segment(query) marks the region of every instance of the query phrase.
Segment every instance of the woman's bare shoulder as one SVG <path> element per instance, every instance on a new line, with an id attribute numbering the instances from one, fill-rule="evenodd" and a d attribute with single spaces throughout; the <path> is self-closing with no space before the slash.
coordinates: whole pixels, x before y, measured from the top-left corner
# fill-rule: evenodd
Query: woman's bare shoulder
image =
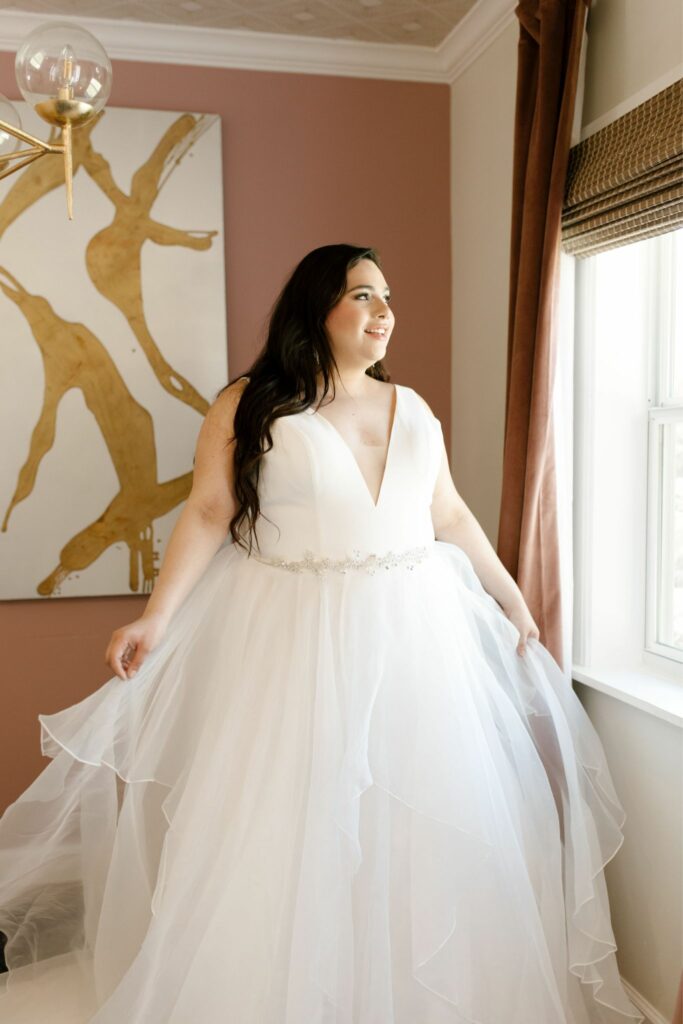
<path id="1" fill-rule="evenodd" d="M 240 377 L 221 391 L 210 407 L 207 413 L 207 418 L 210 417 L 214 420 L 232 420 L 242 395 L 249 381 L 249 377 Z"/>

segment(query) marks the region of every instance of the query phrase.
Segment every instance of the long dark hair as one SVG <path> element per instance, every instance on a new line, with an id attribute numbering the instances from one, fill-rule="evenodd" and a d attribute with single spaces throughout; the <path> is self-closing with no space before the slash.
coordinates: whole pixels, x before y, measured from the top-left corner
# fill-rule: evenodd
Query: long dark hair
<path id="1" fill-rule="evenodd" d="M 318 373 L 323 377 L 323 398 L 328 392 L 331 381 L 334 396 L 333 366 L 338 370 L 324 325 L 327 315 L 345 294 L 347 271 L 362 259 L 370 259 L 381 269 L 380 259 L 376 249 L 348 244 L 331 244 L 314 249 L 301 260 L 283 287 L 271 310 L 265 344 L 245 374 L 249 379 L 241 395 L 234 417 L 234 489 L 238 508 L 228 526 L 235 543 L 251 552 L 254 538 L 259 549 L 256 522 L 260 514 L 258 487 L 261 458 L 273 445 L 270 427 L 278 417 L 300 412 L 312 405 L 316 398 Z M 367 375 L 386 382 L 391 378 L 379 360 L 366 370 Z M 241 528 L 246 521 L 248 534 L 248 547 L 245 542 Z M 225 386 L 221 392 L 240 378 L 236 377 Z"/>

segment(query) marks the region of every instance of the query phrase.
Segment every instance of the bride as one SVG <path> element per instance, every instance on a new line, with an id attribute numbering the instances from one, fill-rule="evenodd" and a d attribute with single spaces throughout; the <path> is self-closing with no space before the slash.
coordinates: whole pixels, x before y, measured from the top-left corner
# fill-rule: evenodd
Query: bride
<path id="1" fill-rule="evenodd" d="M 643 1020 L 620 984 L 603 869 L 622 844 L 624 817 L 596 731 L 547 649 L 519 590 L 452 482 L 440 422 L 414 388 L 390 382 L 382 363 L 395 324 L 389 289 L 374 249 L 338 244 L 312 250 L 295 268 L 273 307 L 266 343 L 247 373 L 222 390 L 206 416 L 197 444 L 192 491 L 175 526 L 155 587 L 141 618 L 114 631 L 105 655 L 114 676 L 79 704 L 40 718 L 42 750 L 52 761 L 0 820 L 0 929 L 7 936 L 2 1021 L 82 1024 L 225 1024 L 618 1024 Z"/>

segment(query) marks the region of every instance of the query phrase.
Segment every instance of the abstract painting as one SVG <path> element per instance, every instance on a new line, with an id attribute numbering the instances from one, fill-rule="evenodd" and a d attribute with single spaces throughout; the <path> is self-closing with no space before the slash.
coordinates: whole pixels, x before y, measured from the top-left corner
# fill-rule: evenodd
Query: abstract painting
<path id="1" fill-rule="evenodd" d="M 0 182 L 0 427 L 3 440 L 0 467 L 0 599 L 150 593 L 167 540 L 191 486 L 193 451 L 204 414 L 227 376 L 221 141 L 220 119 L 215 115 L 108 108 L 92 123 L 74 132 L 74 221 L 68 221 L 61 159 L 49 156 Z M 45 139 L 49 132 L 27 104 L 16 103 L 25 128 Z"/>

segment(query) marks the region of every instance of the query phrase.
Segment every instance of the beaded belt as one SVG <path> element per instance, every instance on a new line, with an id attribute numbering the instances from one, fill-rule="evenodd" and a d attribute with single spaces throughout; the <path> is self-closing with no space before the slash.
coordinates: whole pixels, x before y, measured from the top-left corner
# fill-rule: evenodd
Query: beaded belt
<path id="1" fill-rule="evenodd" d="M 358 549 L 354 549 L 353 557 L 340 559 L 316 558 L 311 550 L 304 550 L 304 558 L 300 560 L 289 560 L 278 558 L 271 559 L 253 554 L 250 556 L 263 563 L 297 573 L 312 572 L 318 575 L 324 575 L 331 571 L 343 573 L 355 570 L 362 570 L 372 575 L 379 569 L 388 569 L 400 566 L 411 569 L 427 557 L 429 549 L 424 545 L 400 552 L 388 552 L 382 555 L 371 554 L 363 557 Z"/>

